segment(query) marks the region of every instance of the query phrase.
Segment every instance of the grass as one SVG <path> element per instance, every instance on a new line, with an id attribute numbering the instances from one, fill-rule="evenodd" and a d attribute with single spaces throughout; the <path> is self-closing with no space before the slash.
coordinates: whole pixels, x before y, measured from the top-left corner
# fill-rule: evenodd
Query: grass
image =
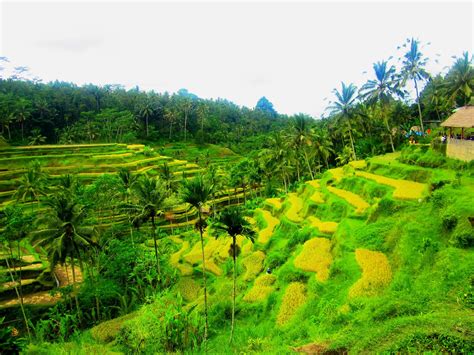
<path id="1" fill-rule="evenodd" d="M 299 255 L 295 258 L 294 263 L 295 267 L 302 269 L 302 270 L 316 273 L 316 278 L 322 282 L 326 281 L 329 277 L 329 269 L 333 259 L 331 252 L 331 243 L 329 239 L 323 238 L 314 238 L 304 242 L 303 249 Z"/>

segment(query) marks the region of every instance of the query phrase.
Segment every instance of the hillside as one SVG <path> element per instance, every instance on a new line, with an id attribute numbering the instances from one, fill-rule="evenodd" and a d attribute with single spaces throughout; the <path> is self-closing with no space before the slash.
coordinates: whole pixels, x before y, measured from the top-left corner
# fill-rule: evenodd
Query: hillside
<path id="1" fill-rule="evenodd" d="M 114 204 L 124 192 L 117 185 L 117 174 L 123 167 L 135 174 L 146 174 L 150 176 L 162 176 L 166 165 L 168 184 L 175 187 L 184 179 L 189 179 L 204 172 L 207 165 L 216 165 L 217 169 L 228 160 L 235 161 L 241 158 L 229 150 L 213 146 L 199 149 L 190 145 L 184 145 L 180 148 L 186 153 L 185 158 L 201 157 L 200 165 L 160 154 L 155 150 L 140 144 L 89 144 L 87 145 L 53 145 L 10 147 L 0 147 L 0 211 L 6 211 L 6 207 L 22 208 L 30 221 L 44 214 L 49 208 L 45 203 L 48 196 L 62 189 L 65 178 L 71 176 L 84 186 L 85 190 L 90 189 L 89 196 L 94 201 L 94 208 L 99 213 L 90 215 L 86 220 L 86 224 L 97 229 L 101 234 L 114 233 L 119 234 L 122 229 L 129 229 L 129 217 Z M 15 289 L 20 284 L 11 281 L 10 272 L 20 272 L 24 304 L 34 306 L 50 306 L 60 299 L 58 295 L 50 295 L 49 291 L 56 286 L 64 287 L 72 284 L 72 267 L 57 265 L 52 271 L 45 249 L 32 243 L 31 238 L 20 239 L 19 246 L 10 250 L 13 241 L 0 245 L 0 314 L 8 315 L 8 307 L 18 307 L 19 303 Z M 163 217 L 157 223 L 166 235 L 192 228 L 196 220 L 197 213 L 196 209 L 175 201 L 174 205 L 167 208 Z M 33 187 L 27 176 L 31 164 L 38 164 L 52 186 L 48 191 L 33 198 L 29 190 Z M 242 203 L 243 193 L 240 188 L 223 190 L 216 194 L 214 200 L 210 202 L 214 208 Z M 78 281 L 83 280 L 81 271 L 78 266 L 74 268 Z M 142 239 L 144 234 L 137 231 L 135 238 Z M 150 228 L 143 226 L 140 231 L 145 232 Z M 42 230 L 33 230 L 33 237 Z M 15 195 L 21 186 L 26 187 Z M 7 214 L 7 220 L 15 217 Z M 161 146 L 160 151 L 169 151 Z M 0 228 L 0 232 L 5 232 L 5 228 Z M 13 228 L 21 229 L 20 225 Z M 103 189 L 110 189 L 109 193 Z"/>
<path id="2" fill-rule="evenodd" d="M 433 169 L 403 164 L 397 160 L 399 153 L 394 153 L 364 161 L 356 161 L 340 168 L 330 169 L 319 179 L 305 182 L 296 191 L 278 198 L 266 199 L 248 218 L 258 232 L 255 244 L 239 236 L 240 254 L 238 260 L 236 331 L 233 347 L 228 346 L 232 284 L 232 266 L 229 254 L 230 239 L 205 236 L 205 250 L 208 281 L 211 336 L 208 345 L 209 352 L 233 351 L 256 352 L 321 351 L 332 350 L 358 352 L 400 351 L 473 352 L 473 306 L 472 271 L 474 267 L 472 218 L 474 214 L 472 173 L 466 172 L 462 175 L 448 169 Z M 195 231 L 185 231 L 167 239 L 173 245 L 168 262 L 179 271 L 179 280 L 169 293 L 162 294 L 156 301 L 127 316 L 100 324 L 84 335 L 79 343 L 67 343 L 63 349 L 101 349 L 105 351 L 131 351 L 138 348 L 145 352 L 161 350 L 166 337 L 157 320 L 170 315 L 165 311 L 170 304 L 180 305 L 192 316 L 202 312 L 203 299 L 199 239 Z M 61 352 L 57 346 L 51 345 L 50 352 Z"/>

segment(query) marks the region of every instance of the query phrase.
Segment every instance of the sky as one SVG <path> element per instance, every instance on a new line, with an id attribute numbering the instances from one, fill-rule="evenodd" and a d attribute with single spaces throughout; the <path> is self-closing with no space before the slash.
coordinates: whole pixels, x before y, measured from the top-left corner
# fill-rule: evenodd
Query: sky
<path id="1" fill-rule="evenodd" d="M 433 73 L 444 72 L 463 51 L 473 51 L 473 1 L 363 2 L 355 1 L 249 2 L 213 1 L 207 2 L 119 1 L 9 1 L 1 0 L 0 55 L 9 58 L 11 65 L 26 66 L 45 82 L 57 79 L 82 84 L 121 84 L 128 88 L 138 86 L 142 89 L 173 92 L 185 88 L 202 98 L 225 98 L 239 105 L 254 107 L 260 97 L 267 96 L 278 112 L 287 114 L 304 113 L 320 118 L 334 96 L 332 92 L 342 81 L 359 86 L 373 77 L 372 63 L 394 56 L 393 65 L 401 53 L 396 48 L 412 37 L 421 40 L 423 52 L 431 59 L 427 68 Z"/>

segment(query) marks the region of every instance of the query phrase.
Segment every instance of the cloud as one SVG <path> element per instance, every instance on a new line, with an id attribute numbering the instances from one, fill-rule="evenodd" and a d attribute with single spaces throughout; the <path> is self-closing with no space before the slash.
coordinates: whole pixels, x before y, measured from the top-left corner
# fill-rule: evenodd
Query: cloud
<path id="1" fill-rule="evenodd" d="M 63 38 L 59 39 L 55 39 L 41 40 L 35 42 L 35 45 L 41 48 L 49 49 L 53 49 L 61 51 L 70 52 L 81 53 L 91 49 L 99 47 L 103 44 L 103 40 L 99 38 Z"/>

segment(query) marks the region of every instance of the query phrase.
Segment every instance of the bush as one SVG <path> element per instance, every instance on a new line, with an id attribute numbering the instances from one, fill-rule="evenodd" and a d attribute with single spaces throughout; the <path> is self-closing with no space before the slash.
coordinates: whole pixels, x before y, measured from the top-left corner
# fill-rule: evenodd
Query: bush
<path id="1" fill-rule="evenodd" d="M 445 230 L 449 232 L 451 232 L 456 226 L 458 222 L 458 217 L 455 215 L 449 212 L 445 212 L 442 216 L 442 225 Z"/>
<path id="2" fill-rule="evenodd" d="M 474 246 L 474 229 L 470 222 L 467 218 L 462 218 L 464 219 L 459 220 L 454 230 L 453 235 L 451 241 L 456 247 L 465 248 L 469 248 Z"/>
<path id="3" fill-rule="evenodd" d="M 198 349 L 203 340 L 204 328 L 202 320 L 197 312 L 189 312 L 183 309 L 182 299 L 168 300 L 164 297 L 156 300 L 153 304 L 144 307 L 140 310 L 139 315 L 135 318 L 125 322 L 116 339 L 117 345 L 122 346 L 127 353 L 145 353 L 184 352 Z"/>

